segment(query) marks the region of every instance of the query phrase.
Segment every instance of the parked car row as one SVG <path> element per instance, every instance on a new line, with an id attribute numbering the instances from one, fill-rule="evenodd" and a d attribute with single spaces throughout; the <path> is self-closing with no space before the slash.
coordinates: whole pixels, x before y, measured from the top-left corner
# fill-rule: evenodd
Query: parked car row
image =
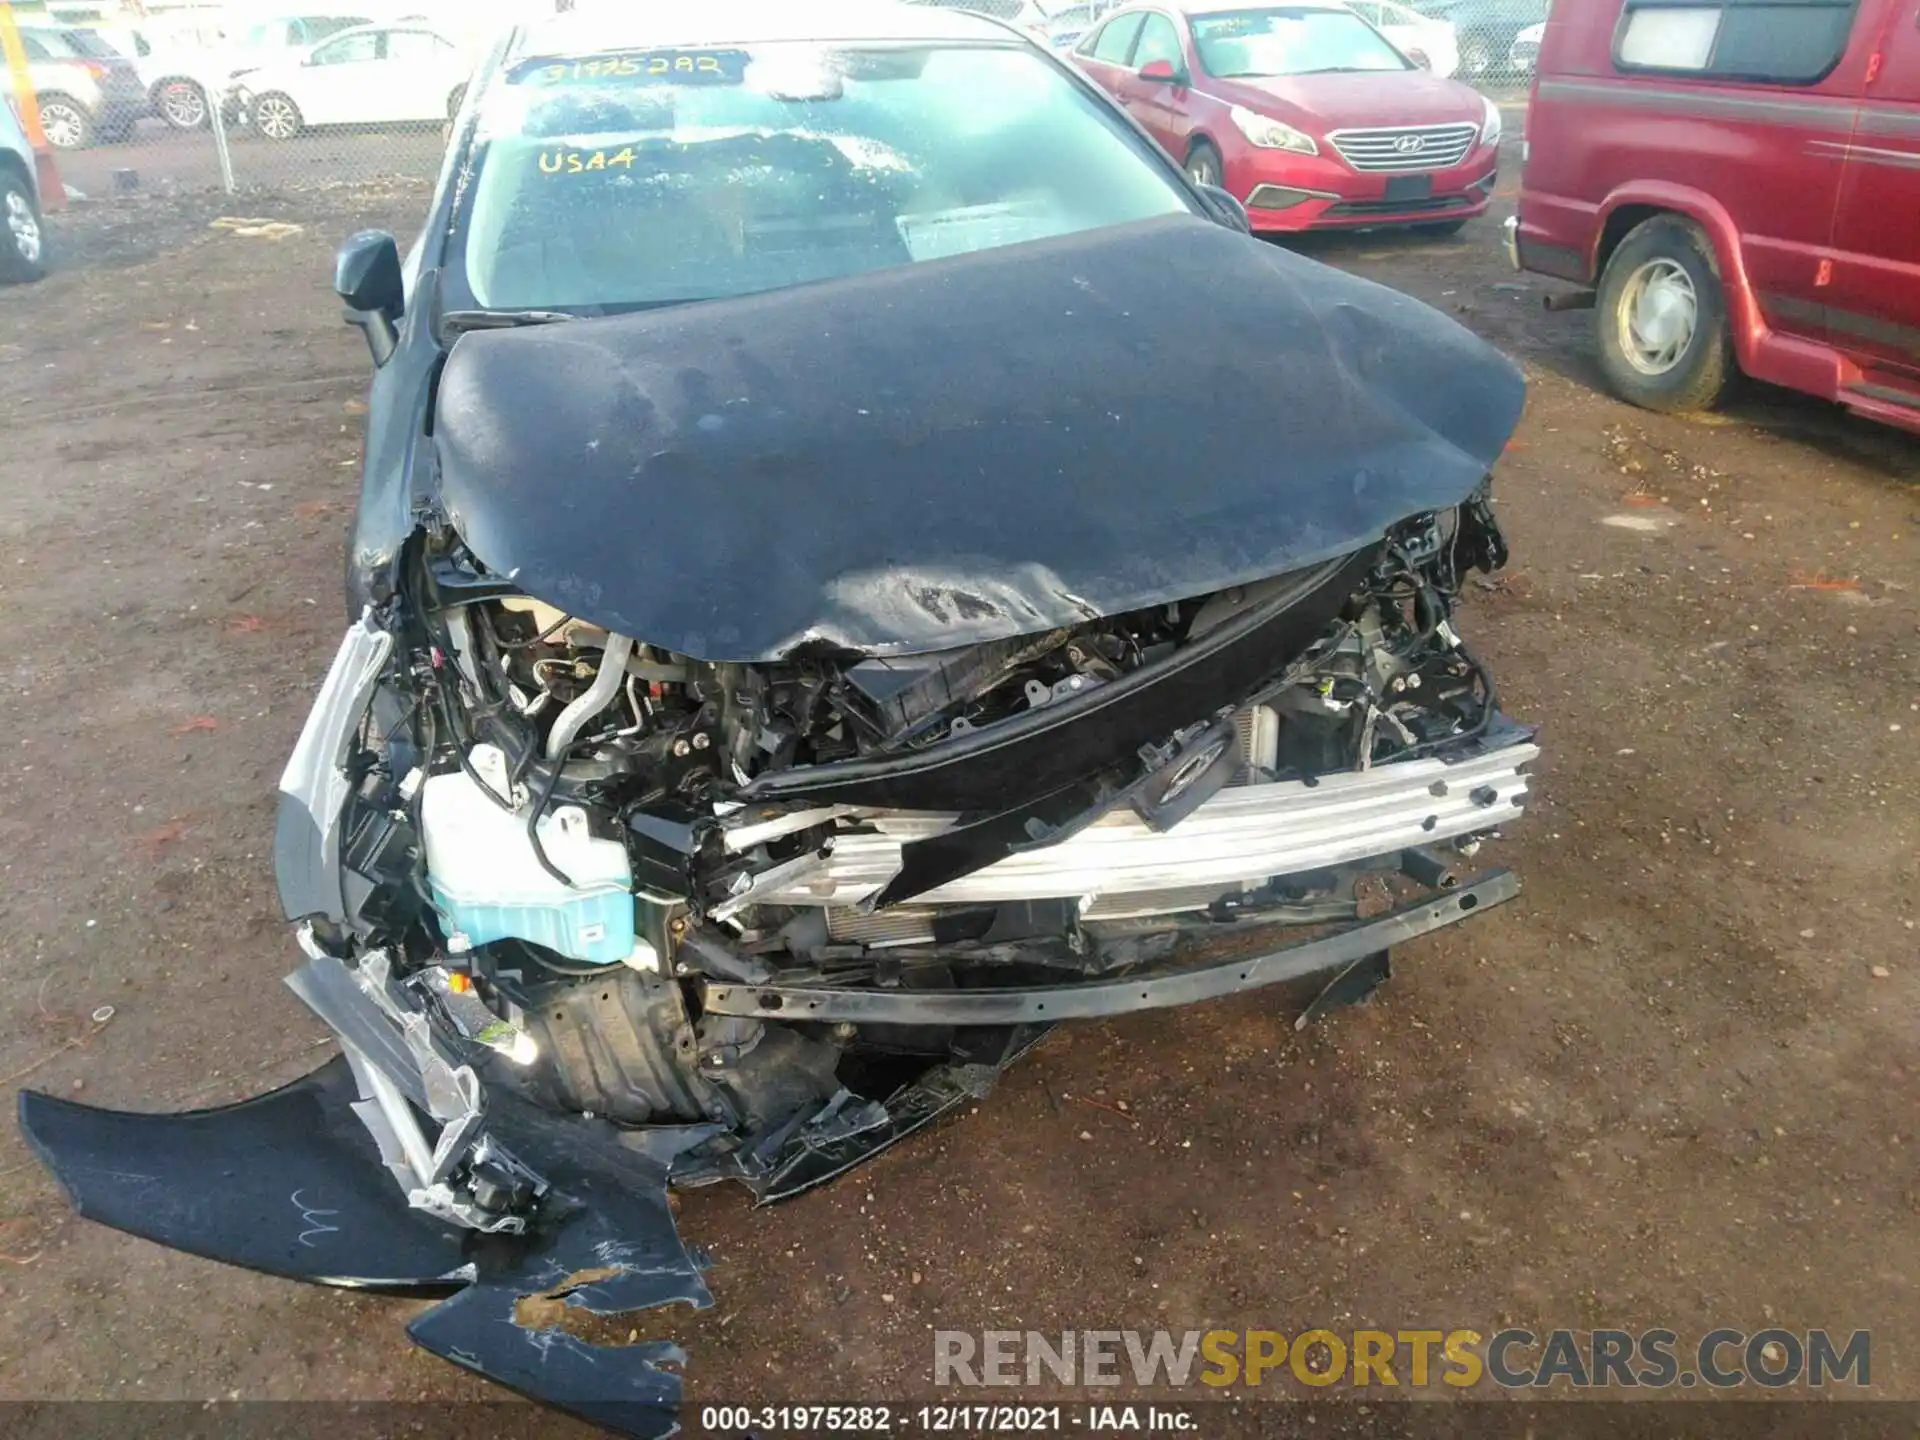
<path id="1" fill-rule="evenodd" d="M 1417 65 L 1445 78 L 1454 74 L 1460 63 L 1459 41 L 1453 21 L 1425 14 L 1399 0 L 1344 0 L 1345 6 L 1371 24 Z M 1122 0 L 1083 0 L 1051 10 L 1044 30 L 1050 43 L 1057 49 L 1072 50 L 1093 24 L 1117 8 Z M 993 0 L 978 0 L 963 7 L 977 9 Z M 959 0 L 939 0 L 943 3 L 959 4 Z"/>
<path id="2" fill-rule="evenodd" d="M 263 97 L 267 102 L 259 127 L 269 138 L 287 139 L 312 124 L 442 120 L 471 60 L 453 42 L 412 18 L 379 26 L 365 13 L 328 11 L 255 18 L 238 30 L 169 38 L 136 27 L 20 26 L 42 125 L 50 143 L 61 150 L 126 139 L 140 119 L 151 116 L 180 131 L 205 127 L 217 96 L 230 123 L 247 123 Z"/>
<path id="3" fill-rule="evenodd" d="M 1517 36 L 1526 28 L 1547 20 L 1550 0 L 1413 0 L 1416 9 L 1426 16 L 1451 23 L 1459 44 L 1459 74 L 1467 79 L 1495 85 L 1524 78 L 1525 72 L 1514 65 L 1510 57 Z"/>
<path id="4" fill-rule="evenodd" d="M 1038 0 L 912 0 L 931 9 L 982 10 L 1052 46 L 1062 57 L 1113 98 L 1200 185 L 1233 198 L 1255 232 L 1400 226 L 1447 234 L 1487 208 L 1497 179 L 1502 117 L 1495 102 L 1446 77 L 1457 57 L 1462 73 L 1482 72 L 1492 17 L 1511 27 L 1503 62 L 1517 72 L 1536 71 L 1518 214 L 1507 222 L 1511 263 L 1587 287 L 1570 300 L 1596 306 L 1601 367 L 1616 394 L 1651 409 L 1710 407 L 1742 373 L 1823 396 L 1890 423 L 1920 431 L 1920 180 L 1920 23 L 1911 0 L 1801 0 L 1790 10 L 1757 0 L 1677 7 L 1662 0 L 1609 0 L 1550 21 L 1527 21 L 1547 0 L 1419 0 L 1425 14 L 1390 0 L 1135 0 L 1044 9 Z M 458 46 L 423 25 L 334 13 L 256 23 L 223 58 L 233 116 L 280 140 L 317 124 L 446 121 L 461 106 L 470 62 Z M 122 135 L 150 108 L 182 127 L 200 120 L 159 49 L 145 46 L 138 66 L 86 28 L 25 25 L 22 34 L 48 140 L 63 148 Z M 0 275 L 37 271 L 44 245 L 25 140 L 0 153 Z"/>
<path id="5" fill-rule="evenodd" d="M 242 29 L 183 44 L 140 29 L 27 28 L 43 124 L 52 143 L 63 149 L 125 138 L 137 120 L 151 114 L 178 130 L 205 126 L 216 95 L 230 124 L 252 123 L 268 138 L 287 139 L 316 124 L 436 121 L 449 115 L 461 78 L 451 72 L 469 67 L 472 58 L 416 18 L 378 27 L 365 12 L 328 11 L 255 18 Z M 1327 0 L 1357 16 L 1412 66 L 1444 79 L 1460 68 L 1477 75 L 1494 68 L 1488 38 L 1478 33 L 1463 42 L 1451 14 L 1426 14 L 1401 0 Z M 907 0 L 911 4 L 979 13 L 1020 28 L 1063 50 L 1076 49 L 1089 28 L 1120 8 L 1113 0 L 1049 6 L 1046 0 Z M 1415 0 L 1430 8 L 1544 5 L 1546 0 Z M 1208 142 L 1223 156 L 1222 142 L 1216 137 Z"/>
<path id="6" fill-rule="evenodd" d="M 42 127 L 50 143 L 62 149 L 78 148 L 97 140 L 123 140 L 149 108 L 148 95 L 133 64 L 92 31 L 77 27 L 21 26 L 19 30 Z M 10 69 L 0 65 L 0 88 L 11 100 L 13 87 Z"/>

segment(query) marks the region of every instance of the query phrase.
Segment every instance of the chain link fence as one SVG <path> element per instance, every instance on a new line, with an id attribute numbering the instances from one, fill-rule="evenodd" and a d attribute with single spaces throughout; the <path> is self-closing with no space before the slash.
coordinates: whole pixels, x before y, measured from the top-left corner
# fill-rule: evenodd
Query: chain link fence
<path id="1" fill-rule="evenodd" d="M 11 11 L 19 42 L 17 63 L 0 66 L 0 81 L 29 127 L 31 109 L 65 188 L 87 198 L 186 191 L 287 191 L 398 179 L 430 181 L 438 171 L 449 128 L 474 62 L 496 32 L 513 21 L 555 12 L 566 0 L 337 0 L 301 9 L 134 0 L 31 4 L 16 0 Z"/>
<path id="2" fill-rule="evenodd" d="M 466 77 L 493 35 L 511 23 L 572 8 L 576 0 L 324 0 L 300 10 L 281 0 L 14 0 L 12 10 L 39 119 L 63 184 L 87 198 L 182 192 L 288 193 L 366 183 L 430 182 L 437 173 Z M 1524 92 L 1549 0 L 1345 0 L 1417 63 L 1506 100 Z M 917 0 L 982 11 L 1026 28 L 1062 54 L 1122 0 Z M 18 93 L 17 66 L 0 66 L 0 84 Z M 651 3 L 656 0 L 578 0 L 582 3 Z"/>

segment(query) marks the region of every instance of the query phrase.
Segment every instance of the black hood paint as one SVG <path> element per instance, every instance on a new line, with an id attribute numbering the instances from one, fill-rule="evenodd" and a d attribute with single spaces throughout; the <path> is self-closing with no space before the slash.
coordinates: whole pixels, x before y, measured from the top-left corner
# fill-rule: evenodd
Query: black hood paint
<path id="1" fill-rule="evenodd" d="M 1518 370 L 1495 350 L 1425 304 L 1194 217 L 1133 224 L 742 298 L 460 337 L 440 381 L 436 434 L 442 504 L 475 555 L 529 594 L 644 642 L 708 660 L 772 661 L 811 642 L 885 655 L 981 643 L 1206 593 L 1330 559 L 1376 541 L 1395 520 L 1461 502 L 1492 467 L 1518 420 L 1525 392 Z"/>

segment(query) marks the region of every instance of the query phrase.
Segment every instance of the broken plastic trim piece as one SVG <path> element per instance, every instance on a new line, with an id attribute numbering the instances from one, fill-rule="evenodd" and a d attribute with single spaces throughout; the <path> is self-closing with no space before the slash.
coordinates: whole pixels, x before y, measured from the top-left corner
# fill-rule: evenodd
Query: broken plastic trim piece
<path id="1" fill-rule="evenodd" d="M 702 992 L 705 1013 L 812 1022 L 958 1026 L 1027 1024 L 1102 1017 L 1183 1005 L 1341 970 L 1363 957 L 1461 921 L 1519 895 L 1519 877 L 1502 868 L 1477 875 L 1439 898 L 1428 898 L 1336 932 L 1260 955 L 1123 979 L 1038 987 L 929 991 L 861 989 L 828 986 L 707 984 Z"/>
<path id="2" fill-rule="evenodd" d="M 289 988 L 338 1034 L 360 1093 L 350 1107 L 375 1141 L 382 1160 L 413 1207 L 477 1231 L 518 1233 L 527 1226 L 525 1215 L 481 1207 L 448 1181 L 462 1163 L 486 1153 L 495 1167 L 537 1198 L 546 1183 L 483 1133 L 484 1097 L 478 1075 L 469 1064 L 454 1065 L 434 1037 L 430 1022 L 395 993 L 384 951 L 371 951 L 352 970 L 335 957 L 321 955 L 287 978 Z M 430 1143 L 420 1124 L 419 1111 L 441 1125 L 438 1137 Z"/>
<path id="3" fill-rule="evenodd" d="M 761 1206 L 788 1199 L 832 1180 L 963 1105 L 980 1102 L 1003 1071 L 1029 1052 L 1052 1028 L 1046 1025 L 974 1029 L 956 1041 L 954 1056 L 891 1093 L 883 1103 L 859 1099 L 845 1090 L 797 1127 L 773 1137 L 753 1155 L 734 1151 L 703 1157 L 696 1153 L 674 1171 L 676 1183 L 690 1186 L 730 1179 L 746 1186 Z M 627 1133 L 626 1144 L 669 1132 L 658 1129 Z"/>
<path id="4" fill-rule="evenodd" d="M 622 1145 L 608 1123 L 558 1115 L 501 1095 L 489 1117 L 489 1127 L 555 1182 L 540 1226 L 525 1238 L 480 1241 L 474 1284 L 414 1320 L 407 1331 L 415 1343 L 494 1382 L 621 1434 L 656 1440 L 677 1432 L 684 1351 L 669 1341 L 613 1346 L 596 1345 L 561 1326 L 560 1304 L 599 1316 L 682 1303 L 706 1309 L 713 1301 L 701 1275 L 707 1261 L 690 1254 L 678 1238 L 666 1191 L 675 1148 L 707 1138 L 707 1127 L 684 1127 L 672 1137 L 659 1137 L 646 1154 Z"/>
<path id="5" fill-rule="evenodd" d="M 656 1136 L 644 1155 L 627 1148 L 611 1124 L 539 1110 L 509 1094 L 495 1095 L 488 1111 L 488 1131 L 553 1182 L 527 1236 L 481 1236 L 412 1208 L 383 1172 L 376 1145 L 350 1111 L 358 1089 L 345 1058 L 339 1058 L 279 1090 L 234 1105 L 182 1114 L 117 1113 L 27 1091 L 18 1098 L 23 1136 L 84 1218 L 205 1258 L 301 1281 L 448 1300 L 415 1319 L 408 1334 L 426 1349 L 534 1399 L 621 1433 L 653 1440 L 675 1433 L 681 1392 L 679 1348 L 670 1344 L 599 1347 L 566 1331 L 559 1304 L 596 1314 L 621 1313 L 673 1303 L 710 1307 L 701 1261 L 687 1251 L 677 1233 L 667 1199 L 667 1175 L 680 1149 L 708 1137 L 707 1126 Z M 529 1316 L 519 1302 L 542 1295 L 555 1301 Z"/>

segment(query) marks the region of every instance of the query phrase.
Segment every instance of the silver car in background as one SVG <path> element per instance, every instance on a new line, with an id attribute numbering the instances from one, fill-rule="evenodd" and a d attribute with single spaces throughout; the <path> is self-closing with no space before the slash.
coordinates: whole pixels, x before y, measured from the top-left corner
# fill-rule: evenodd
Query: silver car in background
<path id="1" fill-rule="evenodd" d="M 148 109 L 148 94 L 131 62 L 95 33 L 81 27 L 19 26 L 42 127 L 50 144 L 61 150 L 81 148 L 98 140 L 114 142 L 125 139 Z M 0 66 L 0 93 L 13 94 L 10 76 Z"/>
<path id="2" fill-rule="evenodd" d="M 40 211 L 39 191 L 33 151 L 10 99 L 0 99 L 0 217 L 6 228 L 0 232 L 0 283 L 18 283 L 40 279 L 45 272 L 46 244 Z"/>

